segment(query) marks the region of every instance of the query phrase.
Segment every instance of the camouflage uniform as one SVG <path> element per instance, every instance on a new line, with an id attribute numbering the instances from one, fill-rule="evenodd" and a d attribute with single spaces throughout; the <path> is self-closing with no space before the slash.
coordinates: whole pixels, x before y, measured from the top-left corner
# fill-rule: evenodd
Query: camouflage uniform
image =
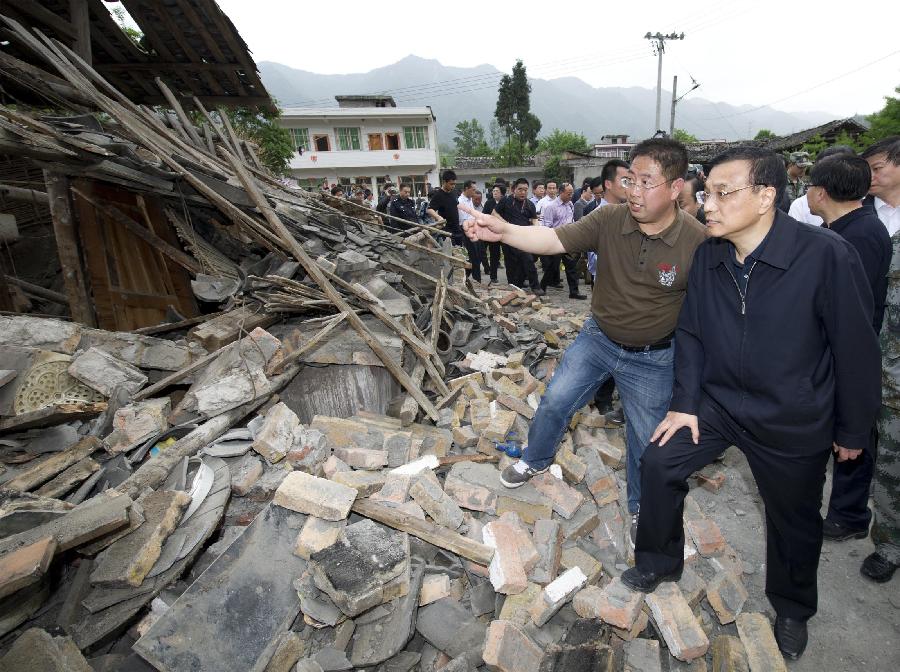
<path id="1" fill-rule="evenodd" d="M 805 174 L 795 182 L 791 182 L 790 175 L 788 178 L 786 189 L 787 196 L 791 202 L 805 195 L 809 185 L 808 179 Z M 796 151 L 790 153 L 786 158 L 787 164 L 795 164 L 802 167 L 808 168 L 813 165 L 810 159 L 808 152 L 802 151 Z"/>
<path id="2" fill-rule="evenodd" d="M 885 318 L 880 337 L 882 356 L 882 407 L 877 423 L 879 435 L 879 452 L 873 477 L 875 520 L 871 533 L 877 551 L 881 556 L 895 564 L 900 564 L 900 231 L 892 237 L 893 252 L 888 278 L 888 287 L 886 299 Z"/>

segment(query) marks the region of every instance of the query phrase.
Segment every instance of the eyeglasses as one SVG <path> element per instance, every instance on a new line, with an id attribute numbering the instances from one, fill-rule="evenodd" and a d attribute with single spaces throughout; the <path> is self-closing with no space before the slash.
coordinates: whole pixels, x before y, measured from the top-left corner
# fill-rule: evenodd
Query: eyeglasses
<path id="1" fill-rule="evenodd" d="M 729 195 L 758 186 L 763 186 L 765 185 L 751 184 L 746 186 L 728 191 L 724 190 L 711 192 L 701 191 L 696 192 L 695 197 L 697 201 L 700 205 L 716 200 L 723 203 Z"/>
<path id="2" fill-rule="evenodd" d="M 628 177 L 622 177 L 619 181 L 622 187 L 628 190 L 635 190 L 648 191 L 671 181 L 670 179 L 656 184 L 650 184 L 645 180 L 640 182 Z"/>

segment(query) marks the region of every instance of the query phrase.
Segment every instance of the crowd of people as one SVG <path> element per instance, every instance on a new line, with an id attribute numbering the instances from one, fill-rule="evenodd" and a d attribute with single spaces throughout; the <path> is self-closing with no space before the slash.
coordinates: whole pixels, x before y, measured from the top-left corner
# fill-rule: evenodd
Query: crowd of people
<path id="1" fill-rule="evenodd" d="M 483 209 L 472 206 L 467 182 L 460 197 L 454 195 L 455 175 L 447 171 L 428 211 L 447 220 L 448 233 L 468 249 L 475 281 L 483 257 L 492 281 L 502 252 L 509 280 L 538 294 L 559 279 L 560 263 L 575 294 L 569 271 L 584 254 L 594 277 L 590 317 L 565 353 L 536 411 L 522 458 L 502 472 L 501 484 L 515 489 L 549 468 L 574 412 L 585 405 L 608 379 L 616 381 L 626 420 L 627 498 L 636 563 L 620 577 L 633 591 L 651 592 L 663 581 L 679 579 L 684 564 L 683 504 L 689 476 L 733 445 L 744 452 L 764 503 L 766 527 L 766 593 L 776 613 L 775 638 L 784 656 L 796 660 L 807 647 L 807 621 L 817 612 L 817 568 L 824 538 L 836 542 L 871 535 L 876 548 L 860 565 L 864 578 L 887 583 L 900 565 L 900 135 L 878 141 L 860 154 L 848 147 L 833 147 L 815 158 L 799 151 L 785 158 L 758 147 L 737 145 L 703 166 L 690 166 L 684 145 L 663 137 L 636 144 L 629 161 L 609 161 L 598 178 L 586 181 L 576 190 L 564 183 L 494 185 Z M 833 460 L 833 484 L 826 517 L 821 516 L 826 471 Z M 874 480 L 874 519 L 868 503 Z M 544 266 L 540 281 L 533 260 Z"/>

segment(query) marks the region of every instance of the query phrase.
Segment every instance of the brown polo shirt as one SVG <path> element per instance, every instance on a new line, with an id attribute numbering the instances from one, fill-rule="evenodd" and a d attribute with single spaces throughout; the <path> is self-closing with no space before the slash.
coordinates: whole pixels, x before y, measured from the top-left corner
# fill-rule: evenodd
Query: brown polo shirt
<path id="1" fill-rule="evenodd" d="M 695 250 L 706 238 L 706 228 L 691 216 L 678 209 L 674 223 L 658 234 L 649 236 L 642 232 L 625 204 L 599 207 L 578 221 L 557 228 L 556 232 L 567 253 L 594 251 L 597 255 L 596 276 L 592 298 L 592 312 L 599 326 L 612 341 L 631 346 L 642 346 L 660 342 L 673 334 L 686 289 L 688 275 Z"/>

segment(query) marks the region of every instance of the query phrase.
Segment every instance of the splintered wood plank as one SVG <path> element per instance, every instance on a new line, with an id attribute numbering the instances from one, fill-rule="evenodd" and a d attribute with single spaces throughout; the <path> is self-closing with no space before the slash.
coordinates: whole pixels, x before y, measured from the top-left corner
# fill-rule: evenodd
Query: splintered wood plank
<path id="1" fill-rule="evenodd" d="M 51 426 L 67 422 L 89 418 L 99 414 L 108 408 L 106 402 L 89 403 L 85 402 L 55 404 L 30 412 L 0 420 L 0 434 L 16 431 L 22 431 L 33 428 Z"/>
<path id="2" fill-rule="evenodd" d="M 306 516 L 270 503 L 242 533 L 185 592 L 132 648 L 159 670 L 172 671 L 190 669 L 196 672 L 217 672 L 230 669 L 262 672 L 276 647 L 279 635 L 288 628 L 300 611 L 300 599 L 291 583 L 306 570 L 306 561 L 293 554 L 294 543 Z"/>
<path id="3" fill-rule="evenodd" d="M 393 508 L 381 505 L 368 499 L 357 499 L 352 506 L 352 511 L 393 528 L 406 532 L 443 549 L 448 550 L 481 565 L 488 565 L 493 557 L 494 549 L 448 529 L 415 517 Z"/>

